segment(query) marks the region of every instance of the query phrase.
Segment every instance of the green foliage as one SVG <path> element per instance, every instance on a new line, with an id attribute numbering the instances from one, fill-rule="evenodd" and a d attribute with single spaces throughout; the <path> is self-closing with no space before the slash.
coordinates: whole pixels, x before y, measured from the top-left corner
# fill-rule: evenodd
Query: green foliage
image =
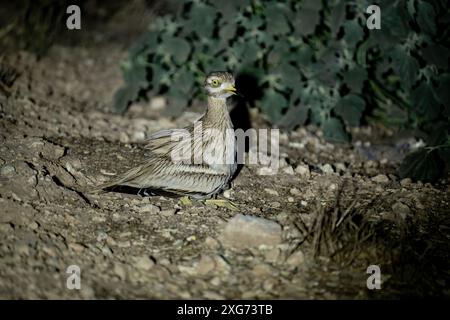
<path id="1" fill-rule="evenodd" d="M 228 1 L 186 0 L 177 14 L 158 17 L 144 36 L 137 41 L 123 67 L 126 84 L 116 95 L 115 105 L 116 111 L 124 111 L 128 103 L 148 94 L 165 94 L 169 99 L 169 114 L 175 116 L 200 95 L 204 74 L 214 70 L 231 70 L 238 78 L 238 88 L 251 103 L 259 107 L 270 122 L 279 127 L 289 130 L 306 123 L 312 123 L 321 127 L 326 138 L 335 141 L 347 141 L 350 137 L 346 129 L 350 126 L 359 126 L 362 120 L 374 120 L 402 127 L 412 127 L 426 137 L 428 146 L 437 147 L 425 160 L 431 157 L 444 161 L 439 150 L 447 148 L 450 117 L 449 100 L 450 76 L 448 72 L 450 17 L 444 0 L 428 0 L 378 1 L 381 11 L 381 30 L 369 30 L 366 25 L 368 1 L 266 0 Z M 416 178 L 436 176 L 420 170 L 429 162 L 415 159 L 414 166 L 405 165 L 401 171 Z M 250 86 L 245 82 L 239 82 L 239 76 L 244 74 L 253 78 L 257 86 Z M 432 137 L 444 137 L 445 142 L 434 143 Z"/>

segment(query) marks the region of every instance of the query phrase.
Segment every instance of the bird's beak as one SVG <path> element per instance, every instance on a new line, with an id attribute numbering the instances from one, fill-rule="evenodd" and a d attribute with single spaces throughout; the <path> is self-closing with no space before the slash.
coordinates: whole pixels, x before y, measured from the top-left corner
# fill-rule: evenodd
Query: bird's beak
<path id="1" fill-rule="evenodd" d="M 231 93 L 235 95 L 237 94 L 236 88 L 232 85 L 229 86 L 229 87 L 225 89 L 226 91 Z"/>

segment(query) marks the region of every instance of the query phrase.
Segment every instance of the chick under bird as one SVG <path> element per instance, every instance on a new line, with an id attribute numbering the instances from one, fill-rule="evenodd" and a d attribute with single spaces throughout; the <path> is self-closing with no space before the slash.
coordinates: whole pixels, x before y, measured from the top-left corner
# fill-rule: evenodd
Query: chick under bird
<path id="1" fill-rule="evenodd" d="M 182 196 L 189 196 L 195 199 L 204 199 L 220 193 L 226 187 L 233 176 L 237 167 L 235 154 L 236 148 L 236 143 L 232 124 L 227 107 L 227 98 L 236 94 L 235 81 L 232 75 L 227 72 L 212 72 L 205 78 L 204 87 L 208 95 L 207 102 L 207 110 L 201 118 L 187 128 L 179 129 L 162 130 L 151 135 L 147 147 L 149 151 L 149 157 L 143 163 L 112 180 L 95 188 L 92 192 L 110 191 L 119 186 L 126 186 L 146 190 L 147 194 L 172 194 Z M 182 150 L 189 151 L 189 161 L 176 161 L 173 156 Z"/>

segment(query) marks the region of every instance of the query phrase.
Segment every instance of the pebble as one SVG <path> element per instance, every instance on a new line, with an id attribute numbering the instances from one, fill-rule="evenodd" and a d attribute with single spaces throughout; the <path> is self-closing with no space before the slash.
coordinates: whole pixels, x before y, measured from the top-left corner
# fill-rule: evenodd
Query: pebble
<path id="1" fill-rule="evenodd" d="M 157 206 L 152 204 L 145 204 L 141 206 L 136 207 L 139 212 L 146 213 L 156 214 L 156 213 L 160 212 L 161 208 Z"/>
<path id="2" fill-rule="evenodd" d="M 115 263 L 113 269 L 114 274 L 118 276 L 120 280 L 125 280 L 126 276 L 126 272 L 125 268 L 122 263 Z"/>
<path id="3" fill-rule="evenodd" d="M 72 243 L 74 242 L 68 244 L 68 246 L 69 248 L 78 253 L 82 252 L 85 248 L 84 246 L 78 243 Z"/>
<path id="4" fill-rule="evenodd" d="M 345 172 L 347 169 L 345 164 L 340 162 L 336 163 L 335 164 L 336 170 L 340 172 Z"/>
<path id="5" fill-rule="evenodd" d="M 289 166 L 289 165 L 285 167 L 282 169 L 282 173 L 283 172 L 286 174 L 290 175 L 294 175 L 295 173 L 293 168 L 291 167 L 293 166 Z"/>
<path id="6" fill-rule="evenodd" d="M 277 262 L 279 258 L 280 254 L 280 251 L 278 247 L 271 247 L 270 249 L 266 250 L 264 256 L 266 261 L 273 263 Z"/>
<path id="7" fill-rule="evenodd" d="M 281 207 L 281 203 L 276 201 L 275 202 L 271 202 L 269 205 L 274 208 L 279 208 Z"/>
<path id="8" fill-rule="evenodd" d="M 280 225 L 273 221 L 253 216 L 245 216 L 241 214 L 237 214 L 226 224 L 220 236 L 221 240 L 224 245 L 231 246 L 239 249 L 254 247 L 259 247 L 260 245 L 275 246 L 281 243 L 282 237 L 282 229 Z"/>
<path id="9" fill-rule="evenodd" d="M 295 201 L 293 197 L 289 197 L 287 198 L 288 202 L 292 202 L 291 203 Z"/>
<path id="10" fill-rule="evenodd" d="M 320 167 L 321 171 L 325 174 L 333 174 L 334 172 L 334 170 L 330 164 L 325 164 L 321 166 Z"/>
<path id="11" fill-rule="evenodd" d="M 146 255 L 142 255 L 144 256 L 136 257 L 134 259 L 134 266 L 139 269 L 145 271 L 149 271 L 155 264 L 153 260 L 148 256 Z"/>
<path id="12" fill-rule="evenodd" d="M 257 175 L 273 175 L 277 173 L 276 170 L 275 170 L 270 167 L 259 167 L 257 171 Z"/>
<path id="13" fill-rule="evenodd" d="M 197 274 L 201 275 L 205 275 L 210 273 L 214 271 L 215 274 L 219 273 L 228 274 L 231 269 L 230 265 L 219 255 L 202 255 L 199 261 L 195 265 L 195 269 Z"/>
<path id="14" fill-rule="evenodd" d="M 228 199 L 233 199 L 234 194 L 234 190 L 230 189 L 228 189 L 223 192 L 223 196 Z"/>
<path id="15" fill-rule="evenodd" d="M 300 190 L 296 188 L 291 188 L 290 190 L 290 194 L 297 196 L 300 196 L 301 194 Z"/>
<path id="16" fill-rule="evenodd" d="M 296 167 L 295 172 L 301 176 L 301 177 L 305 178 L 309 178 L 310 176 L 310 170 L 308 165 L 304 164 L 301 164 Z"/>
<path id="17" fill-rule="evenodd" d="M 269 194 L 275 196 L 279 196 L 279 194 L 276 190 L 269 188 L 264 188 L 264 191 Z"/>
<path id="18" fill-rule="evenodd" d="M 412 182 L 413 181 L 409 178 L 405 178 L 400 181 L 401 186 L 405 187 L 406 186 L 410 185 Z"/>
<path id="19" fill-rule="evenodd" d="M 392 206 L 392 210 L 395 214 L 399 214 L 403 220 L 404 219 L 405 219 L 411 212 L 410 208 L 406 205 L 401 202 L 397 202 Z"/>
<path id="20" fill-rule="evenodd" d="M 207 236 L 205 240 L 205 244 L 208 248 L 212 250 L 216 250 L 220 248 L 220 243 L 215 239 L 209 236 Z"/>
<path id="21" fill-rule="evenodd" d="M 175 209 L 165 209 L 167 210 L 163 210 L 159 213 L 163 216 L 167 217 L 175 215 L 177 210 Z"/>
<path id="22" fill-rule="evenodd" d="M 389 178 L 385 175 L 384 174 L 380 174 L 371 178 L 372 181 L 378 183 L 385 183 L 389 182 Z"/>
<path id="23" fill-rule="evenodd" d="M 305 261 L 305 257 L 303 252 L 301 250 L 297 250 L 286 259 L 286 264 L 292 267 L 298 267 L 302 265 Z"/>
<path id="24" fill-rule="evenodd" d="M 1 167 L 0 171 L 0 175 L 6 176 L 10 176 L 14 174 L 15 173 L 15 169 L 14 166 L 10 165 L 5 165 Z"/>
<path id="25" fill-rule="evenodd" d="M 255 265 L 252 270 L 253 275 L 257 277 L 265 277 L 272 274 L 272 269 L 269 265 L 260 263 L 260 264 Z"/>

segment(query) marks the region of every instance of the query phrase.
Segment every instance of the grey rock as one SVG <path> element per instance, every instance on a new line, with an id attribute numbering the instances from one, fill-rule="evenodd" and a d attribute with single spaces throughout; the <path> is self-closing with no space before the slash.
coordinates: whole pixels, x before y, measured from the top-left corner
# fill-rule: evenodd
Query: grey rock
<path id="1" fill-rule="evenodd" d="M 385 183 L 389 182 L 389 178 L 385 175 L 384 174 L 380 174 L 371 178 L 372 181 L 378 183 Z"/>
<path id="2" fill-rule="evenodd" d="M 220 239 L 224 245 L 241 249 L 253 247 L 259 247 L 260 245 L 275 246 L 281 243 L 282 237 L 282 229 L 280 225 L 275 222 L 262 218 L 251 216 L 245 216 L 241 214 L 237 214 L 227 223 L 221 234 Z"/>

